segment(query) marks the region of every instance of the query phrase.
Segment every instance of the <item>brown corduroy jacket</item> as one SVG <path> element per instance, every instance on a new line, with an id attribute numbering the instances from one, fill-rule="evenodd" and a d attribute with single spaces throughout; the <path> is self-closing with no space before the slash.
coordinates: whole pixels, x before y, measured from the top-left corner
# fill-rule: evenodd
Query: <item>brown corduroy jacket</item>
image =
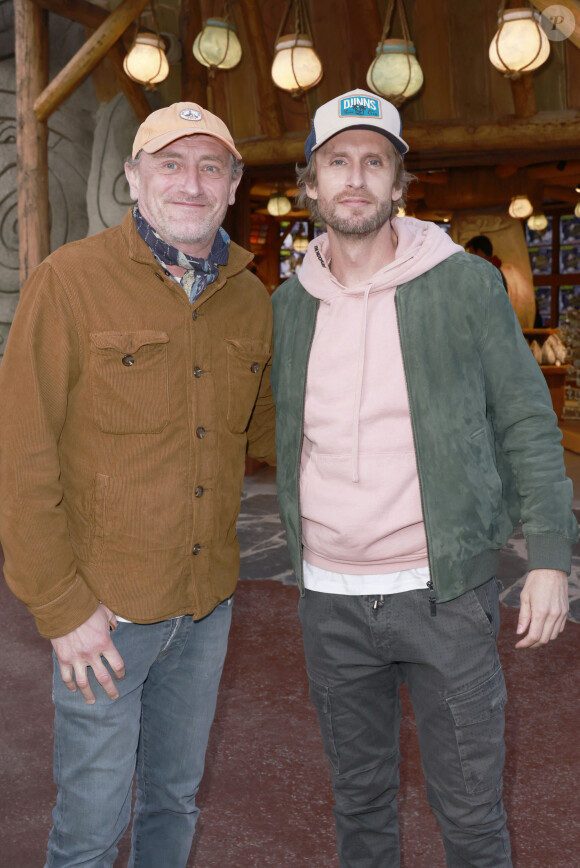
<path id="1" fill-rule="evenodd" d="M 10 587 L 32 612 L 42 635 L 50 638 L 66 634 L 84 622 L 102 601 L 119 616 L 145 624 L 184 614 L 200 619 L 234 592 L 240 562 L 236 530 L 246 454 L 274 463 L 274 411 L 269 379 L 271 352 L 272 312 L 268 294 L 258 279 L 245 269 L 252 256 L 232 242 L 228 263 L 192 306 L 181 287 L 166 276 L 137 232 L 130 211 L 120 225 L 94 236 L 62 247 L 46 259 L 25 283 L 0 370 L 0 539 L 5 555 L 5 576 Z"/>

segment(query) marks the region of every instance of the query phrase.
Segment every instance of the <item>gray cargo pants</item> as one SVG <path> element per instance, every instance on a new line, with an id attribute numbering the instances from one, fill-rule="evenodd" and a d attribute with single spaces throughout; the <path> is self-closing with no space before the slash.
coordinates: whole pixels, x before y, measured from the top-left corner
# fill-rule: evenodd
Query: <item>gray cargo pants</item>
<path id="1" fill-rule="evenodd" d="M 340 868 L 397 868 L 400 864 L 397 812 L 400 707 L 399 688 L 406 681 L 414 709 L 429 802 L 440 826 L 449 868 L 509 868 L 512 864 L 502 793 L 504 710 L 507 694 L 498 655 L 499 607 L 497 581 L 493 579 L 449 602 L 437 604 L 435 616 L 431 615 L 427 589 L 384 596 L 347 596 L 307 591 L 299 604 L 312 702 L 317 712 L 325 751 L 331 766 Z"/>

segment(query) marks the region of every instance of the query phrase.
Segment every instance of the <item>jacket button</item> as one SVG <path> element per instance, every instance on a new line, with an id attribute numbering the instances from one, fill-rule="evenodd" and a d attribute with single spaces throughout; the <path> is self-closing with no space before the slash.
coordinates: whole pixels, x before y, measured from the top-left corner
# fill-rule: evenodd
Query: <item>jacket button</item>
<path id="1" fill-rule="evenodd" d="M 200 367 L 199 366 L 195 366 L 193 370 L 193 373 L 196 378 L 200 378 L 202 374 L 202 371 Z"/>
<path id="2" fill-rule="evenodd" d="M 205 429 L 201 426 L 200 426 L 196 428 L 196 435 L 199 439 L 203 439 L 206 435 L 206 433 Z"/>
<path id="3" fill-rule="evenodd" d="M 197 486 L 195 489 L 195 497 L 198 498 L 202 496 L 204 492 L 204 490 L 202 486 Z"/>
<path id="4" fill-rule="evenodd" d="M 197 320 L 198 316 L 197 310 L 194 310 L 192 313 L 192 318 L 194 321 Z"/>
<path id="5" fill-rule="evenodd" d="M 201 550 L 201 546 L 200 544 L 196 544 L 193 546 L 192 553 L 193 555 L 197 555 L 200 551 Z"/>
<path id="6" fill-rule="evenodd" d="M 126 355 L 122 357 L 122 364 L 125 366 L 129 367 L 133 365 L 135 360 L 133 356 L 129 354 Z"/>
<path id="7" fill-rule="evenodd" d="M 260 370 L 260 366 L 258 362 L 254 362 L 253 364 L 252 362 L 251 369 L 250 367 L 252 373 L 256 373 Z"/>

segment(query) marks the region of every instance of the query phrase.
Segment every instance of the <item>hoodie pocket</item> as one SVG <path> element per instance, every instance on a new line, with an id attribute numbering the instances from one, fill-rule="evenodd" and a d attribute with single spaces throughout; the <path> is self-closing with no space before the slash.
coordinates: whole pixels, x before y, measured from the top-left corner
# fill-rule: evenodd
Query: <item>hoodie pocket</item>
<path id="1" fill-rule="evenodd" d="M 165 332 L 149 331 L 138 331 L 125 333 L 111 332 L 91 333 L 90 338 L 90 371 L 94 422 L 102 432 L 115 434 L 160 433 L 169 421 L 169 396 L 167 346 L 169 338 Z"/>

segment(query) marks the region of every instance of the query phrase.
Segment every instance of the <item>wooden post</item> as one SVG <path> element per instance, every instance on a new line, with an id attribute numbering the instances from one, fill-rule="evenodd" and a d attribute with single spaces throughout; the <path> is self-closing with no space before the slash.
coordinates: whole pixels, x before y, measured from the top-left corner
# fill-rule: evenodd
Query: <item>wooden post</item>
<path id="1" fill-rule="evenodd" d="M 515 114 L 517 118 L 525 118 L 532 117 L 536 112 L 536 105 L 533 78 L 532 72 L 524 73 L 517 79 L 511 79 L 510 83 L 514 102 Z"/>
<path id="2" fill-rule="evenodd" d="M 21 283 L 26 280 L 31 270 L 39 264 L 50 252 L 50 219 L 49 214 L 47 124 L 37 120 L 33 109 L 34 101 L 48 82 L 48 17 L 46 12 L 37 8 L 31 0 L 14 0 L 15 22 L 16 100 L 17 134 L 18 220 L 20 272 Z"/>
<path id="3" fill-rule="evenodd" d="M 112 12 L 69 62 L 38 97 L 34 105 L 34 110 L 39 121 L 46 120 L 88 75 L 140 13 L 150 0 L 124 0 L 121 4 Z"/>

